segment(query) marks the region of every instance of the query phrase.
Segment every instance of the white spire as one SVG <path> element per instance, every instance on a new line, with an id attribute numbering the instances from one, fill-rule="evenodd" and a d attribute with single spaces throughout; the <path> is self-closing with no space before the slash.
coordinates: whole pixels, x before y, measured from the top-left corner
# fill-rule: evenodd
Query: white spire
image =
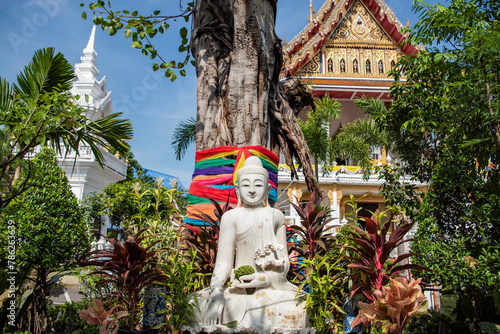
<path id="1" fill-rule="evenodd" d="M 104 77 L 100 80 L 96 79 L 99 75 L 99 71 L 96 66 L 96 62 L 97 54 L 95 50 L 96 29 L 96 25 L 93 25 L 90 37 L 86 46 L 83 50 L 83 55 L 80 63 L 75 64 L 75 71 L 76 77 L 71 91 L 73 95 L 79 95 L 81 99 L 77 102 L 88 110 L 87 117 L 94 120 L 112 113 L 111 92 L 108 92 L 106 88 L 106 78 Z"/>
<path id="2" fill-rule="evenodd" d="M 99 74 L 99 72 L 96 67 L 96 62 L 97 54 L 95 50 L 95 45 L 96 25 L 93 26 L 87 46 L 83 50 L 83 56 L 79 59 L 81 59 L 81 63 L 75 66 L 80 70 L 79 72 L 83 75 L 81 79 L 85 80 L 87 82 L 94 82 Z"/>
<path id="3" fill-rule="evenodd" d="M 87 45 L 83 51 L 84 55 L 88 56 L 92 56 L 94 58 L 98 57 L 95 51 L 95 41 L 96 25 L 93 25 L 93 26 L 89 40 L 87 44 Z"/>

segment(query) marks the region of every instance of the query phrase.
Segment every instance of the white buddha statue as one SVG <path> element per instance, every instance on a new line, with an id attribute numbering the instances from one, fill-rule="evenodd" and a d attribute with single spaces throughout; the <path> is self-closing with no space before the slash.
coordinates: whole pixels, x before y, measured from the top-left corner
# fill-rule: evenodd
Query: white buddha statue
<path id="1" fill-rule="evenodd" d="M 268 199 L 271 187 L 268 181 L 268 174 L 258 157 L 250 157 L 245 162 L 243 167 L 237 172 L 237 183 L 235 187 L 239 202 L 236 208 L 225 213 L 221 220 L 217 257 L 210 287 L 195 293 L 198 307 L 195 311 L 195 324 L 191 324 L 185 329 L 195 332 L 203 331 L 210 332 L 216 331 L 220 332 L 295 333 L 305 333 L 310 331 L 303 293 L 297 294 L 297 287 L 287 281 L 286 276 L 289 269 L 289 261 L 287 247 L 285 218 L 282 212 L 269 206 Z M 251 266 L 255 272 L 236 279 L 234 271 L 243 266 Z"/>

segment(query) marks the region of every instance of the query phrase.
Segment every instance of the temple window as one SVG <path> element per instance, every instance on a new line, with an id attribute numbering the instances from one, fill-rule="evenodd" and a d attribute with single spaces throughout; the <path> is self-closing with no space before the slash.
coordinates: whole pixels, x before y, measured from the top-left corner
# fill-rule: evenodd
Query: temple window
<path id="1" fill-rule="evenodd" d="M 367 60 L 366 63 L 366 73 L 371 73 L 371 64 L 370 60 Z"/>
<path id="2" fill-rule="evenodd" d="M 332 59 L 328 59 L 328 73 L 332 73 L 333 71 L 333 63 Z"/>
<path id="3" fill-rule="evenodd" d="M 354 73 L 358 73 L 358 62 L 355 58 L 353 62 L 353 71 Z"/>
<path id="4" fill-rule="evenodd" d="M 381 59 L 378 63 L 378 67 L 379 73 L 383 74 L 384 72 L 384 66 L 382 61 Z"/>
<path id="5" fill-rule="evenodd" d="M 346 71 L 345 62 L 343 58 L 340 62 L 340 71 L 341 73 L 345 73 Z"/>

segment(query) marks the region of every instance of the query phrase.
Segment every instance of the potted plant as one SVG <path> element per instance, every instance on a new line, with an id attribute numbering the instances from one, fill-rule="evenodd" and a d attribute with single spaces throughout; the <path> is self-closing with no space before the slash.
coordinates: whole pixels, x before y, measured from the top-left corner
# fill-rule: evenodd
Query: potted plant
<path id="1" fill-rule="evenodd" d="M 99 268 L 91 274 L 98 274 L 102 275 L 102 280 L 113 285 L 116 289 L 115 294 L 119 301 L 125 308 L 128 313 L 126 320 L 126 329 L 120 328 L 118 333 L 147 333 L 148 330 L 140 330 L 139 317 L 140 311 L 139 304 L 143 296 L 142 292 L 143 288 L 155 282 L 159 282 L 168 278 L 159 271 L 156 265 L 155 254 L 159 251 L 150 249 L 156 244 L 153 243 L 146 247 L 141 246 L 141 241 L 145 238 L 140 236 L 146 229 L 142 229 L 135 234 L 131 236 L 123 243 L 111 238 L 106 238 L 113 247 L 112 249 L 98 250 L 93 252 L 91 260 L 81 263 L 81 265 L 89 265 L 96 266 Z"/>

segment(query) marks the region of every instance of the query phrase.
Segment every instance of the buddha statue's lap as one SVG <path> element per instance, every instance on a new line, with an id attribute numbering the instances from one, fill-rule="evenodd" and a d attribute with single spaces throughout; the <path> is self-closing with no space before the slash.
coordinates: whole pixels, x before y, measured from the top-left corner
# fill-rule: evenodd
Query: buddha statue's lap
<path id="1" fill-rule="evenodd" d="M 252 157 L 246 160 L 244 167 L 238 172 L 235 188 L 240 202 L 236 208 L 225 213 L 222 218 L 216 263 L 210 287 L 195 293 L 198 304 L 193 322 L 186 329 L 193 331 L 239 331 L 270 332 L 274 331 L 303 332 L 308 330 L 308 320 L 304 300 L 297 296 L 297 287 L 287 281 L 286 277 L 289 267 L 289 262 L 286 244 L 286 228 L 284 216 L 281 212 L 266 205 L 270 190 L 267 171 L 263 168 L 259 158 Z M 233 272 L 242 266 L 251 266 L 255 272 L 237 279 Z"/>

